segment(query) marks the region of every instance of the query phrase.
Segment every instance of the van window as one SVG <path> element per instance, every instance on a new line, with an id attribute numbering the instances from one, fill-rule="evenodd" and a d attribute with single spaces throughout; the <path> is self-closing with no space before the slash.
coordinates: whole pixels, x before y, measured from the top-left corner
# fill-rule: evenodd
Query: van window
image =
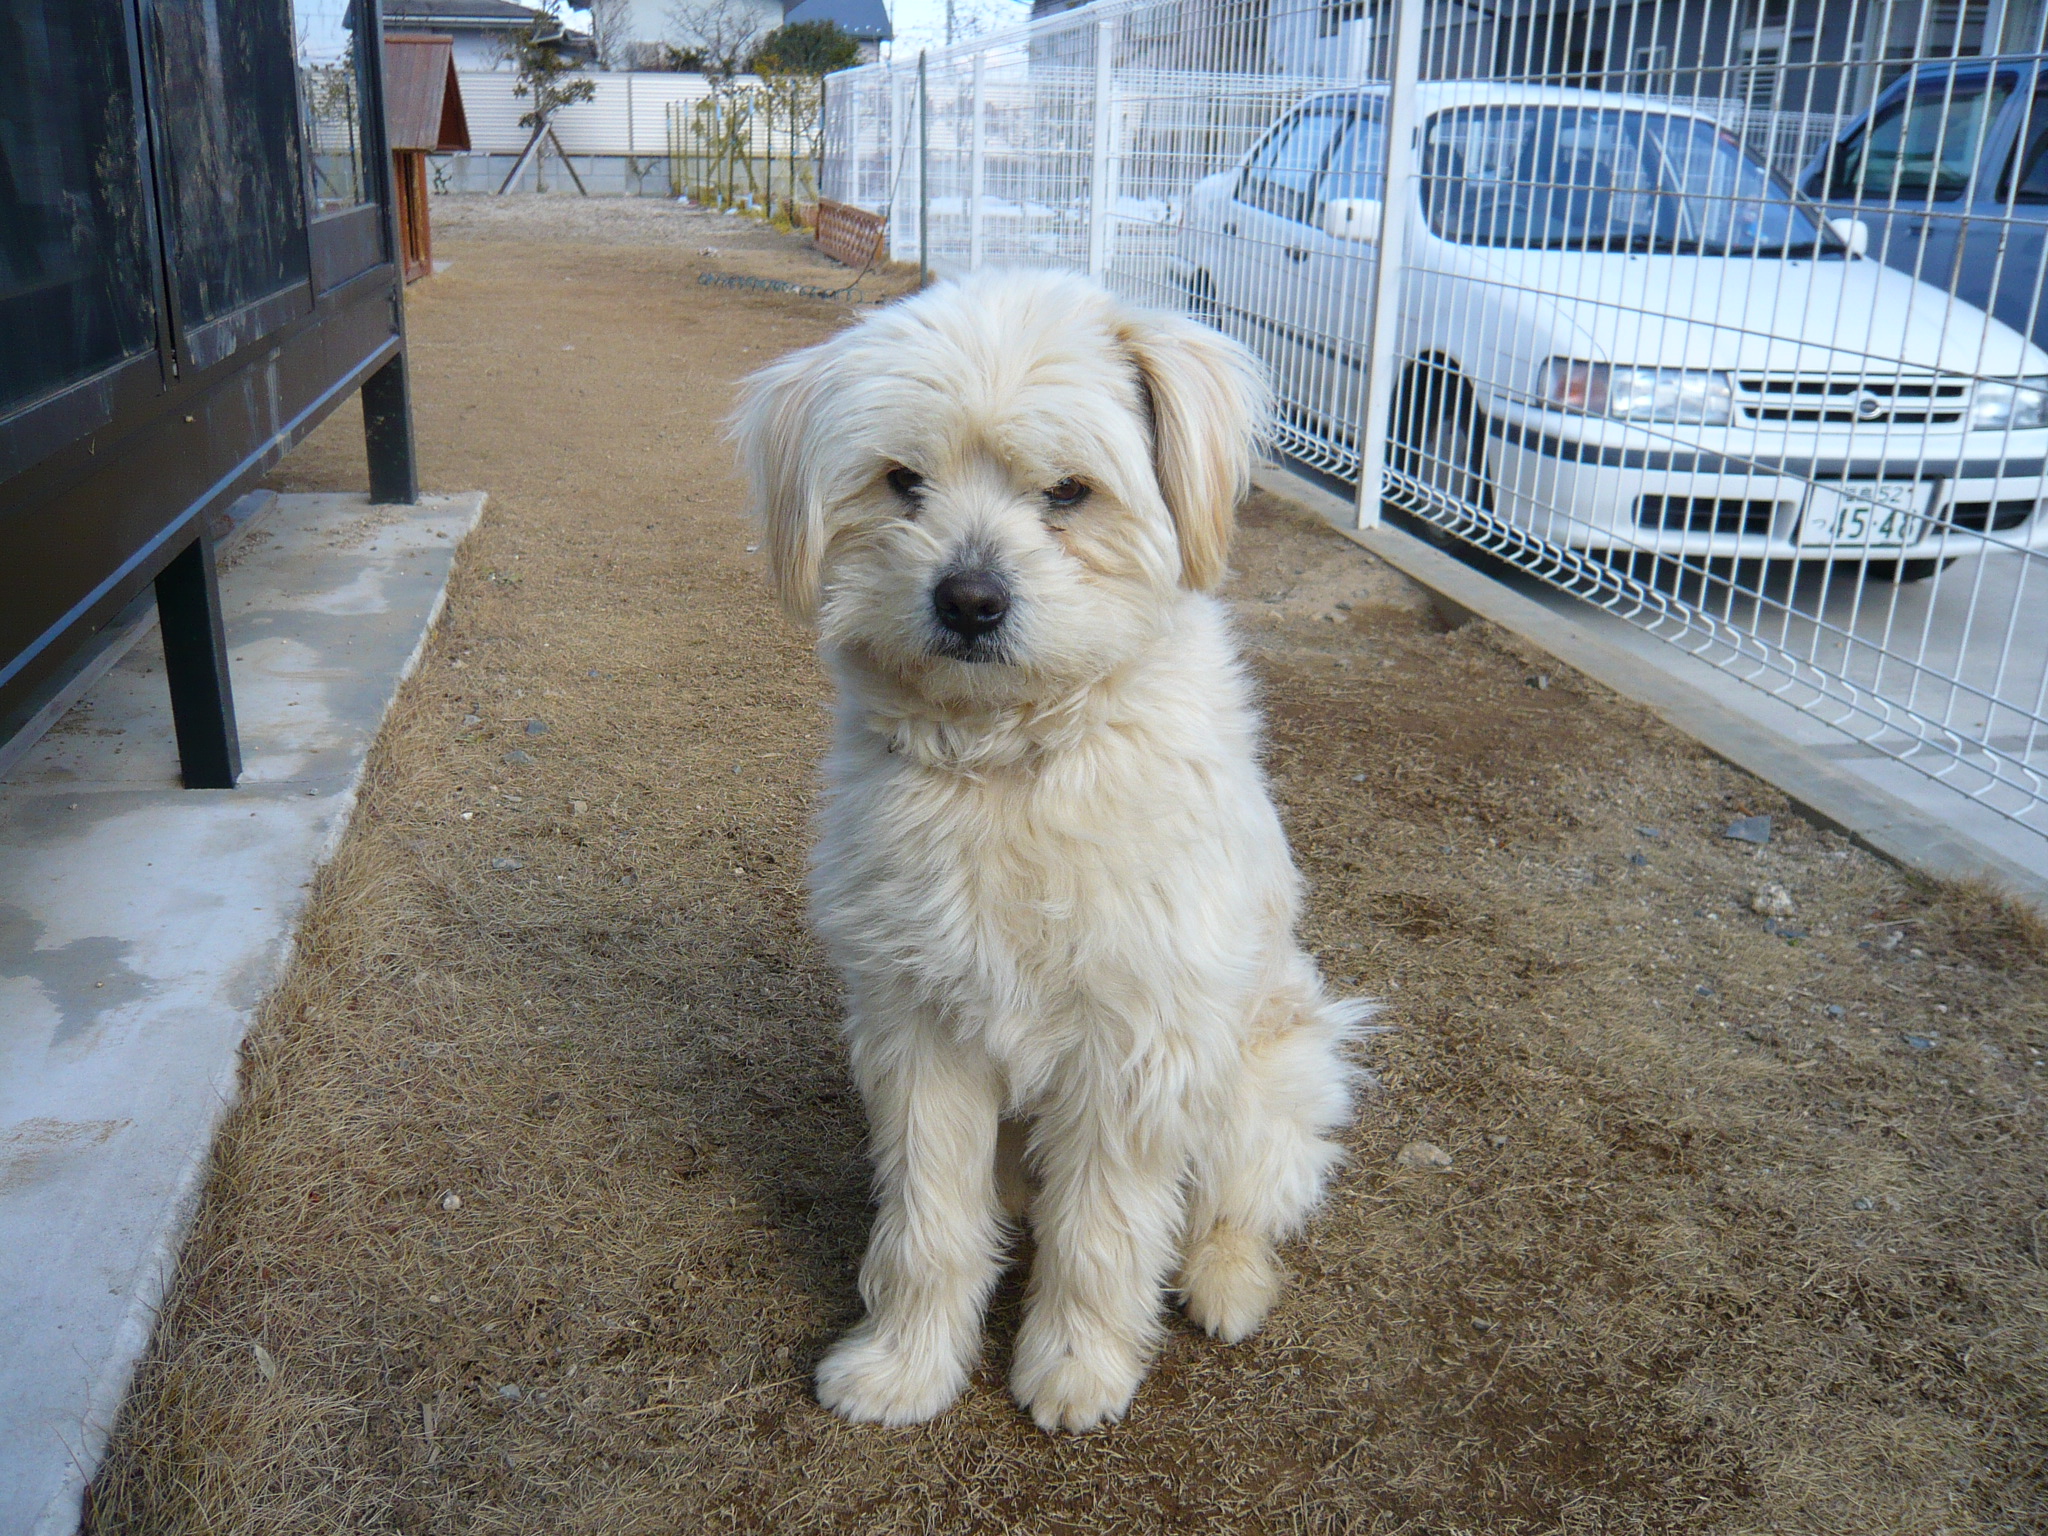
<path id="1" fill-rule="evenodd" d="M 1332 140 L 1349 115 L 1335 107 L 1304 110 L 1270 137 L 1257 151 L 1240 180 L 1238 198 L 1283 218 L 1306 222 L 1311 216 L 1314 186 Z"/>
<path id="2" fill-rule="evenodd" d="M 1348 121 L 1343 136 L 1331 153 L 1315 199 L 1317 209 L 1332 199 L 1379 199 L 1385 152 L 1384 134 L 1375 108 L 1370 115 L 1353 116 Z"/>
<path id="3" fill-rule="evenodd" d="M 1996 75 L 1939 75 L 1919 80 L 1909 92 L 1880 109 L 1867 124 L 1835 149 L 1825 174 L 1826 187 L 1812 189 L 1815 195 L 1831 200 L 1857 200 L 1878 204 L 1906 201 L 1948 200 L 1961 196 L 1970 183 L 1986 131 L 2018 84 L 2016 73 L 2002 72 Z"/>
<path id="4" fill-rule="evenodd" d="M 1749 257 L 1821 252 L 1823 233 L 1792 201 L 1790 192 L 1727 133 L 1705 120 L 1640 110 L 1520 104 L 1439 112 L 1425 126 L 1421 192 L 1433 232 L 1461 244 L 1599 251 L 1661 252 Z"/>
<path id="5" fill-rule="evenodd" d="M 2000 201 L 2024 204 L 2048 204 L 2048 90 L 2035 94 L 2030 115 L 2023 127 L 1997 192 Z"/>

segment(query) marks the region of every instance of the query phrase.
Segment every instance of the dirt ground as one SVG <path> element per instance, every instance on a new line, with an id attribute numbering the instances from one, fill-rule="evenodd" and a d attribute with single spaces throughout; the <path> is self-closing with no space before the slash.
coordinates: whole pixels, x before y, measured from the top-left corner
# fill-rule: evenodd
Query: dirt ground
<path id="1" fill-rule="evenodd" d="M 740 374 L 847 321 L 846 303 L 699 284 L 707 269 L 830 285 L 847 276 L 785 237 L 661 205 L 444 202 L 435 211 L 446 272 L 411 291 L 417 410 L 429 487 L 490 492 L 440 625 L 375 749 L 355 827 L 318 885 L 297 961 L 248 1045 L 246 1083 L 170 1304 L 91 1505 L 94 1532 L 1423 1533 L 1617 1532 L 2014 1533 L 2048 1529 L 2048 1221 L 2042 1167 L 2048 956 L 2041 927 L 1981 892 L 1932 887 L 1790 816 L 1779 795 L 1483 623 L 1448 629 L 1419 591 L 1306 516 L 1267 500 L 1249 507 L 1231 588 L 1271 715 L 1270 771 L 1312 892 L 1305 935 L 1333 977 L 1391 1003 L 1347 1169 L 1291 1264 L 1297 1279 L 1262 1336 L 1227 1349 L 1177 1323 L 1127 1422 L 1082 1438 L 1040 1435 L 1002 1390 L 1021 1287 L 999 1292 L 984 1368 L 959 1406 L 925 1428 L 852 1428 L 814 1405 L 808 1372 L 856 1307 L 852 1280 L 868 1219 L 858 1108 L 843 1075 L 835 985 L 804 925 L 800 882 L 826 699 L 807 641 L 768 604 L 718 425 Z M 282 467 L 282 489 L 361 488 L 359 421 L 340 416 Z M 1746 813 L 1774 816 L 1768 848 L 1721 835 Z M 1768 921 L 1751 904 L 1761 885 L 1783 885 L 1797 910 Z M 1424 1140 L 1451 1166 L 1405 1169 L 1396 1154 Z"/>

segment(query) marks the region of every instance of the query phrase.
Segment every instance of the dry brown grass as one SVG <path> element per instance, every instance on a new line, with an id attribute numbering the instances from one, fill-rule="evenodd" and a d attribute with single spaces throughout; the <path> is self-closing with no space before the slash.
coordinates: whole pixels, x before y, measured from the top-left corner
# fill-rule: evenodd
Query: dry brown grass
<path id="1" fill-rule="evenodd" d="M 799 876 L 824 697 L 805 645 L 763 602 L 713 423 L 737 374 L 840 321 L 832 306 L 695 286 L 700 265 L 807 277 L 800 252 L 698 259 L 687 223 L 661 244 L 451 243 L 457 266 L 414 297 L 428 478 L 492 492 L 439 631 L 378 744 L 356 827 L 319 883 L 296 963 L 249 1045 L 247 1082 L 169 1309 L 93 1500 L 96 1532 L 1082 1532 L 2027 1532 L 2048 1526 L 2048 1276 L 2040 1142 L 2048 980 L 2041 924 L 1988 893 L 1921 883 L 1787 816 L 1776 794 L 1486 625 L 1446 630 L 1401 579 L 1306 519 L 1268 502 L 1251 509 L 1235 589 L 1272 715 L 1272 772 L 1313 891 L 1307 936 L 1334 975 L 1392 1001 L 1350 1167 L 1293 1263 L 1299 1279 L 1259 1340 L 1226 1350 L 1178 1326 L 1128 1422 L 1083 1439 L 1040 1436 L 1000 1389 L 1019 1290 L 998 1296 L 987 1365 L 962 1404 L 930 1427 L 895 1432 L 843 1426 L 810 1402 L 806 1373 L 854 1307 L 851 1280 L 866 1222 L 859 1122 L 834 1039 L 835 989 L 802 925 Z M 352 426 L 338 424 L 285 466 L 291 485 L 359 485 Z M 1765 879 L 1794 892 L 1804 937 L 1768 934 L 1746 898 Z M 1777 813 L 1780 837 L 1759 854 L 1718 836 L 1736 812 Z M 1393 1153 L 1418 1138 L 1452 1153 L 1450 1172 L 1398 1173 Z"/>

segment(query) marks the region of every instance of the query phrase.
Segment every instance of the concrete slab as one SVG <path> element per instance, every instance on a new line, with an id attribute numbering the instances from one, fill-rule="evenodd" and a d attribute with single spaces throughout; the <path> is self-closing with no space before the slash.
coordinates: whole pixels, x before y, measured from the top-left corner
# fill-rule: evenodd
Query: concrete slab
<path id="1" fill-rule="evenodd" d="M 1352 526 L 1353 504 L 1306 476 L 1269 464 L 1254 475 L 1261 488 L 1325 516 L 1336 528 L 1457 607 L 1499 624 L 1645 707 L 1718 754 L 1775 785 L 1811 815 L 1901 863 L 1942 878 L 1987 878 L 2048 913 L 2048 837 L 2010 819 L 1986 798 L 1939 778 L 1726 669 L 1626 620 L 1495 562 L 1483 570 L 1388 523 L 1364 533 Z"/>
<path id="2" fill-rule="evenodd" d="M 287 960 L 309 883 L 347 824 L 365 757 L 398 684 L 412 669 L 441 603 L 457 546 L 482 513 L 481 493 L 384 508 L 344 495 L 284 496 L 249 535 L 221 581 L 246 770 L 235 791 L 182 790 L 159 645 L 152 629 L 0 781 L 0 1533 L 68 1534 L 149 1334 L 204 1179 L 212 1135 L 234 1099 L 239 1042 Z"/>

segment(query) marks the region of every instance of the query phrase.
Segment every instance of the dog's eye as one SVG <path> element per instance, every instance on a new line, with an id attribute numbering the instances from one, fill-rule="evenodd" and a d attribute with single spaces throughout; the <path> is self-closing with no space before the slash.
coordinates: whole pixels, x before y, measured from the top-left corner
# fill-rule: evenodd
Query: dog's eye
<path id="1" fill-rule="evenodd" d="M 1091 487 L 1072 477 L 1063 479 L 1047 489 L 1043 494 L 1048 502 L 1055 507 L 1073 507 L 1085 500 L 1091 494 Z"/>
<path id="2" fill-rule="evenodd" d="M 891 488 L 901 497 L 907 500 L 913 499 L 924 484 L 924 477 L 914 471 L 899 465 L 888 471 L 886 479 Z"/>

